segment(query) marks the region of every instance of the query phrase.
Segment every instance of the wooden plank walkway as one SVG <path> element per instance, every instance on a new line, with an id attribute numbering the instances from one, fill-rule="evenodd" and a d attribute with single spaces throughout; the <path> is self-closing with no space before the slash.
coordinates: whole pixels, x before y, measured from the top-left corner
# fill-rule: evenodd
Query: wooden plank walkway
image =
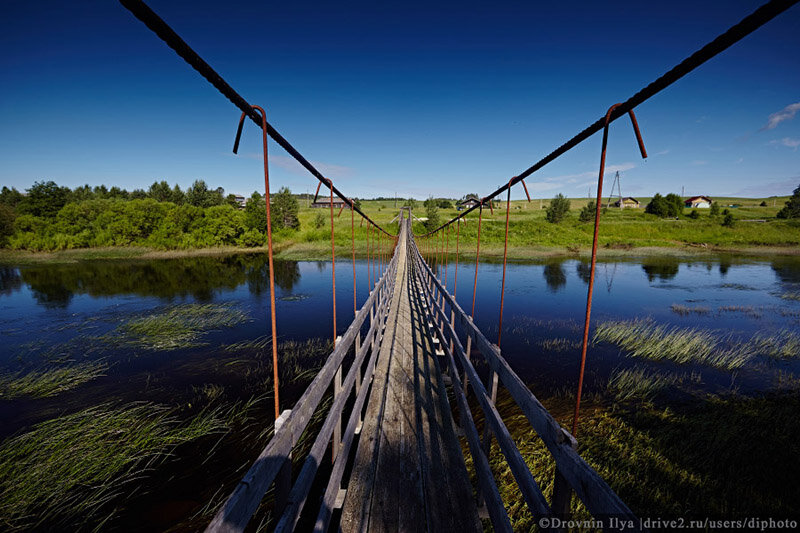
<path id="1" fill-rule="evenodd" d="M 414 531 L 480 531 L 481 527 L 461 448 L 453 429 L 453 422 L 433 343 L 428 332 L 427 318 L 420 299 L 414 296 L 419 286 L 407 254 L 407 235 L 403 231 L 399 244 L 395 288 L 387 321 L 385 335 L 378 357 L 372 391 L 369 398 L 360 439 L 343 506 L 340 527 L 342 531 Z"/>

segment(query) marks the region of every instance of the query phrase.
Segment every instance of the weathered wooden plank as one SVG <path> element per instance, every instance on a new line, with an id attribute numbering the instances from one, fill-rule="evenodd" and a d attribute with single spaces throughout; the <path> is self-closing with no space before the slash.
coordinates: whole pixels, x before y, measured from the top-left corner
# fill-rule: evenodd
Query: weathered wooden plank
<path id="1" fill-rule="evenodd" d="M 405 238 L 402 234 L 396 255 L 397 261 L 394 283 L 396 289 L 392 295 L 391 306 L 384 339 L 381 345 L 373 377 L 373 382 L 362 427 L 359 441 L 342 512 L 340 527 L 341 531 L 363 531 L 368 528 L 381 438 L 380 430 L 384 414 L 390 365 L 392 358 L 392 349 L 395 343 L 395 331 L 396 317 L 400 303 L 399 295 L 405 260 L 402 248 Z"/>

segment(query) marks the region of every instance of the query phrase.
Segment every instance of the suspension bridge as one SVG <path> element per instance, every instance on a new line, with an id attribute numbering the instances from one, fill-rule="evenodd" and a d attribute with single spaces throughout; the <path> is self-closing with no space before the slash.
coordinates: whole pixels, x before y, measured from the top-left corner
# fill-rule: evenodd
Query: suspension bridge
<path id="1" fill-rule="evenodd" d="M 504 254 L 497 343 L 491 342 L 473 322 L 480 255 L 480 234 L 483 208 L 494 209 L 492 199 L 506 192 L 506 251 L 510 213 L 510 190 L 525 179 L 597 132 L 603 132 L 597 195 L 601 199 L 609 124 L 628 114 L 642 157 L 648 157 L 633 109 L 797 3 L 790 0 L 770 1 L 622 103 L 612 105 L 605 114 L 568 141 L 451 220 L 424 234 L 413 234 L 410 210 L 400 210 L 396 231 L 385 228 L 365 214 L 268 122 L 265 109 L 248 103 L 142 0 L 119 1 L 241 111 L 234 149 L 236 153 L 246 117 L 261 128 L 266 199 L 275 416 L 275 434 L 209 523 L 207 531 L 244 531 L 255 515 L 271 514 L 275 531 L 482 531 L 488 518 L 494 531 L 513 531 L 506 509 L 512 502 L 502 500 L 489 460 L 490 450 L 498 450 L 512 474 L 521 498 L 542 530 L 561 529 L 553 518 L 568 518 L 574 495 L 594 518 L 623 520 L 630 530 L 641 529 L 641 522 L 612 489 L 578 454 L 576 437 L 587 351 L 601 202 L 596 202 L 594 237 L 575 408 L 571 431 L 564 429 L 530 391 L 502 356 L 501 347 L 506 258 Z M 334 350 L 298 401 L 284 410 L 279 397 L 277 338 L 269 191 L 268 141 L 270 137 L 318 180 L 315 203 L 323 185 L 329 190 Z M 341 209 L 350 206 L 352 251 L 354 319 L 340 336 L 336 320 L 336 252 L 334 229 L 334 195 Z M 555 463 L 551 480 L 536 479 L 521 454 L 495 405 L 501 386 L 528 422 Z M 478 211 L 476 266 L 472 287 L 472 307 L 469 313 L 457 302 L 459 235 L 467 213 Z M 359 309 L 356 297 L 355 214 L 369 226 L 371 236 L 368 254 L 369 296 Z M 455 246 L 451 293 L 448 289 L 451 238 Z M 312 434 L 312 446 L 299 446 L 302 436 Z M 550 498 L 544 496 L 541 483 L 553 485 Z"/>

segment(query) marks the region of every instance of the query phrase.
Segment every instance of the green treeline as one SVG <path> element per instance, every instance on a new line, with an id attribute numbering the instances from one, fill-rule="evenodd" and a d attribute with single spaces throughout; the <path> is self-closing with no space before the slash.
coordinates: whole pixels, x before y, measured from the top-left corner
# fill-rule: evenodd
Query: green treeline
<path id="1" fill-rule="evenodd" d="M 266 241 L 267 221 L 264 197 L 257 192 L 253 193 L 242 208 L 235 195 L 224 195 L 223 188 L 211 189 L 201 179 L 184 191 L 177 185 L 170 187 L 166 181 L 154 182 L 147 191 L 140 189 L 131 192 L 115 187 L 100 186 L 92 188 L 87 185 L 72 190 L 52 182 L 36 182 L 24 195 L 15 189 L 4 187 L 0 193 L 0 245 L 7 248 L 44 251 L 107 246 L 144 246 L 162 249 L 184 249 L 230 245 L 250 247 L 262 246 Z M 272 196 L 271 208 L 273 231 L 293 231 L 299 229 L 298 201 L 286 187 Z"/>

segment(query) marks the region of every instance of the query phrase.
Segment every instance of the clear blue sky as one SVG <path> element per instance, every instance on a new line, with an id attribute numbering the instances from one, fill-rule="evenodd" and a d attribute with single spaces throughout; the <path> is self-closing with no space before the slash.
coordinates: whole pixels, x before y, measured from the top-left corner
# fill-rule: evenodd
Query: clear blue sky
<path id="1" fill-rule="evenodd" d="M 151 0 L 150 5 L 249 102 L 266 107 L 270 122 L 349 196 L 460 196 L 469 191 L 485 194 L 524 169 L 604 113 L 611 103 L 622 101 L 759 6 L 760 1 L 536 2 L 394 2 L 219 2 Z M 4 2 L 0 19 L 0 184 L 24 189 L 44 178 L 72 187 L 86 183 L 145 188 L 156 179 L 187 186 L 198 177 L 238 194 L 262 189 L 259 129 L 248 123 L 239 157 L 230 153 L 239 112 L 122 6 L 114 1 L 66 2 Z M 650 159 L 639 159 L 630 123 L 620 120 L 612 126 L 608 157 L 609 170 L 622 169 L 623 194 L 632 196 L 684 191 L 688 194 L 760 196 L 789 193 L 800 181 L 800 7 L 795 7 L 636 110 Z M 597 135 L 527 180 L 536 197 L 585 196 L 596 180 L 601 138 Z M 279 146 L 271 143 L 272 188 L 287 184 L 295 192 L 314 191 L 315 180 L 292 164 Z"/>

